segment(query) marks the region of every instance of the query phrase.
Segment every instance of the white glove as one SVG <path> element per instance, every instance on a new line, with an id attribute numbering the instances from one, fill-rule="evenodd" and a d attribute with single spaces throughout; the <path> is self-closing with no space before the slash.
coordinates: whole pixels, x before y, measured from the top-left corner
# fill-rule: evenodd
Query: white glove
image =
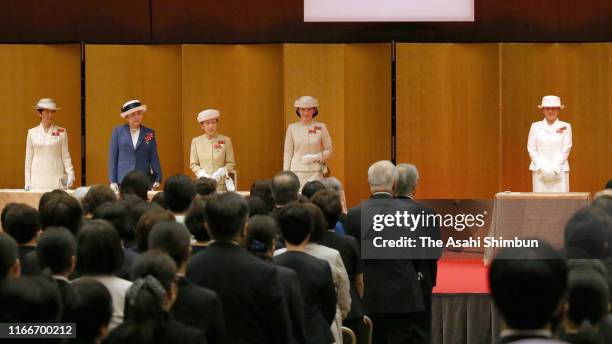
<path id="1" fill-rule="evenodd" d="M 227 173 L 224 167 L 217 169 L 212 175 L 211 178 L 216 180 L 217 181 L 218 181 L 223 177 L 227 175 Z"/>
<path id="2" fill-rule="evenodd" d="M 226 187 L 227 191 L 235 191 L 236 189 L 233 179 L 226 175 L 225 182 Z"/>
<path id="3" fill-rule="evenodd" d="M 196 174 L 197 177 L 200 178 L 204 177 L 206 178 L 210 178 L 210 176 L 204 169 L 200 169 Z"/>
<path id="4" fill-rule="evenodd" d="M 318 154 L 307 154 L 302 156 L 301 159 L 302 163 L 308 164 L 311 163 L 322 160 L 322 154 L 320 153 L 316 153 Z"/>
<path id="5" fill-rule="evenodd" d="M 160 183 L 156 182 L 154 182 L 152 186 L 152 190 L 154 190 L 160 187 Z"/>
<path id="6" fill-rule="evenodd" d="M 112 183 L 111 182 L 110 187 L 113 191 L 113 192 L 117 192 L 119 191 L 119 187 L 117 183 Z"/>
<path id="7" fill-rule="evenodd" d="M 70 189 L 73 186 L 75 179 L 73 175 L 69 175 L 67 176 L 66 185 L 66 189 Z"/>
<path id="8" fill-rule="evenodd" d="M 557 171 L 553 169 L 547 168 L 542 168 L 538 170 L 538 171 L 540 175 L 540 179 L 545 182 L 553 182 L 559 179 L 561 174 Z"/>

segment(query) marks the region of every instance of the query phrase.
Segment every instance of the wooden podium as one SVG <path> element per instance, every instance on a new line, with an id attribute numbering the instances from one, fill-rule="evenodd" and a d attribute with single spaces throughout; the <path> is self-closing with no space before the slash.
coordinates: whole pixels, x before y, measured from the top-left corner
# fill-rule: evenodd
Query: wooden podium
<path id="1" fill-rule="evenodd" d="M 589 205 L 590 196 L 589 192 L 547 193 L 517 192 L 502 192 L 495 195 L 493 211 L 493 217 L 489 231 L 488 236 L 498 238 L 511 239 L 515 237 L 522 239 L 541 239 L 547 242 L 557 249 L 563 248 L 564 242 L 564 227 L 573 214 L 581 208 Z M 485 262 L 490 262 L 499 248 L 485 248 Z"/>

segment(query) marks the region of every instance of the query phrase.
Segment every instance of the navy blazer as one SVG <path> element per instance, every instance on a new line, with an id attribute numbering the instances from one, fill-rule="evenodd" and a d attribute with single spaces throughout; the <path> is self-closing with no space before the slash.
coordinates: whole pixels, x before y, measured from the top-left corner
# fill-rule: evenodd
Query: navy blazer
<path id="1" fill-rule="evenodd" d="M 111 183 L 120 183 L 126 174 L 134 170 L 138 170 L 150 177 L 151 181 L 160 183 L 162 179 L 162 173 L 157 150 L 156 137 L 155 132 L 149 128 L 141 126 L 139 136 L 136 147 L 134 148 L 128 124 L 124 124 L 113 129 L 110 146 L 109 155 L 109 178 Z M 148 137 L 151 139 L 144 140 Z"/>

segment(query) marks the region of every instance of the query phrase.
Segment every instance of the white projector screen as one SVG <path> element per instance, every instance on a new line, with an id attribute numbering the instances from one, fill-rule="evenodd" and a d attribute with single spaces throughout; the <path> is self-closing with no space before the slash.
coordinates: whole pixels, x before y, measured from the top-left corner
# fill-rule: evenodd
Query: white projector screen
<path id="1" fill-rule="evenodd" d="M 474 0 L 304 0 L 304 22 L 429 22 L 452 21 L 474 21 Z"/>

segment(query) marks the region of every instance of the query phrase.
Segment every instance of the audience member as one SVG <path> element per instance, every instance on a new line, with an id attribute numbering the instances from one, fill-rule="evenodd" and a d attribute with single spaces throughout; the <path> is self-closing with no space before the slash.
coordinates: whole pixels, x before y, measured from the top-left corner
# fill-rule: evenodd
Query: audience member
<path id="1" fill-rule="evenodd" d="M 111 332 L 106 339 L 108 344 L 159 343 L 205 343 L 204 332 L 187 326 L 173 319 L 169 312 L 176 299 L 177 290 L 176 275 L 176 266 L 170 257 L 159 251 L 149 251 L 138 257 L 134 263 L 132 270 L 132 276 L 134 283 L 127 292 L 126 299 L 126 320 Z"/>
<path id="2" fill-rule="evenodd" d="M 18 278 L 20 275 L 20 262 L 18 254 L 18 245 L 16 241 L 9 235 L 5 233 L 0 233 L 0 283 L 6 279 L 11 278 Z"/>
<path id="3" fill-rule="evenodd" d="M 84 215 L 87 217 L 91 217 L 94 213 L 97 207 L 107 202 L 113 202 L 117 201 L 117 197 L 114 191 L 108 185 L 104 184 L 98 184 L 90 187 L 85 196 L 81 202 L 83 209 Z"/>
<path id="4" fill-rule="evenodd" d="M 185 219 L 185 225 L 195 240 L 196 241 L 191 243 L 191 249 L 192 255 L 194 255 L 205 249 L 210 244 L 210 237 L 205 227 L 205 218 L 206 220 L 205 210 L 206 202 L 196 197 L 192 202 Z"/>
<path id="5" fill-rule="evenodd" d="M 494 259 L 489 270 L 489 283 L 493 300 L 503 319 L 500 344 L 519 342 L 529 339 L 539 339 L 538 343 L 559 343 L 552 338 L 553 329 L 552 324 L 560 319 L 562 298 L 566 291 L 567 283 L 567 270 L 566 263 L 562 256 L 546 243 L 539 241 L 537 248 L 503 248 Z"/>
<path id="6" fill-rule="evenodd" d="M 193 182 L 185 175 L 178 174 L 170 177 L 166 181 L 164 187 L 164 193 L 169 210 L 173 212 L 176 218 L 176 221 L 184 224 L 185 214 L 196 194 L 196 189 Z"/>
<path id="7" fill-rule="evenodd" d="M 113 315 L 110 323 L 109 328 L 112 329 L 119 325 L 123 320 L 125 299 L 126 293 L 132 282 L 115 276 L 115 273 L 122 267 L 124 259 L 123 251 L 120 238 L 117 232 L 110 223 L 104 220 L 90 220 L 85 222 L 80 233 L 77 237 L 77 273 L 81 276 L 90 277 L 100 282 L 107 288 L 111 295 L 113 303 Z"/>
<path id="8" fill-rule="evenodd" d="M 66 300 L 64 308 L 64 313 L 62 321 L 75 324 L 77 329 L 77 338 L 71 339 L 69 343 L 101 343 L 108 333 L 109 329 L 109 325 L 113 312 L 113 307 L 112 298 L 106 287 L 101 283 L 93 279 L 87 278 L 83 278 L 76 281 L 70 285 L 71 289 L 70 297 Z"/>
<path id="9" fill-rule="evenodd" d="M 41 228 L 38 211 L 36 209 L 25 204 L 14 204 L 7 213 L 5 219 L 5 231 L 15 239 L 19 245 L 19 258 L 21 266 L 21 275 L 35 275 L 40 274 L 40 265 L 36 257 L 35 252 L 38 234 L 40 233 Z"/>
<path id="10" fill-rule="evenodd" d="M 121 198 L 127 195 L 135 195 L 144 200 L 148 200 L 148 192 L 151 188 L 151 180 L 141 171 L 134 170 L 125 175 L 120 184 L 119 190 Z"/>
<path id="11" fill-rule="evenodd" d="M 228 192 L 214 196 L 206 203 L 206 225 L 214 242 L 204 251 L 192 257 L 187 267 L 187 278 L 196 284 L 214 290 L 219 296 L 223 306 L 229 342 L 287 343 L 291 326 L 283 300 L 277 269 L 246 252 L 241 246 L 246 235 L 248 211 L 246 201 L 236 193 Z"/>
<path id="12" fill-rule="evenodd" d="M 225 343 L 225 326 L 222 306 L 219 298 L 216 293 L 211 290 L 195 285 L 185 277 L 187 263 L 190 257 L 190 234 L 183 225 L 174 221 L 161 221 L 154 226 L 149 237 L 149 249 L 163 251 L 173 259 L 177 267 L 178 289 L 176 300 L 171 311 L 176 319 L 186 325 L 202 330 L 206 335 L 207 343 Z"/>

